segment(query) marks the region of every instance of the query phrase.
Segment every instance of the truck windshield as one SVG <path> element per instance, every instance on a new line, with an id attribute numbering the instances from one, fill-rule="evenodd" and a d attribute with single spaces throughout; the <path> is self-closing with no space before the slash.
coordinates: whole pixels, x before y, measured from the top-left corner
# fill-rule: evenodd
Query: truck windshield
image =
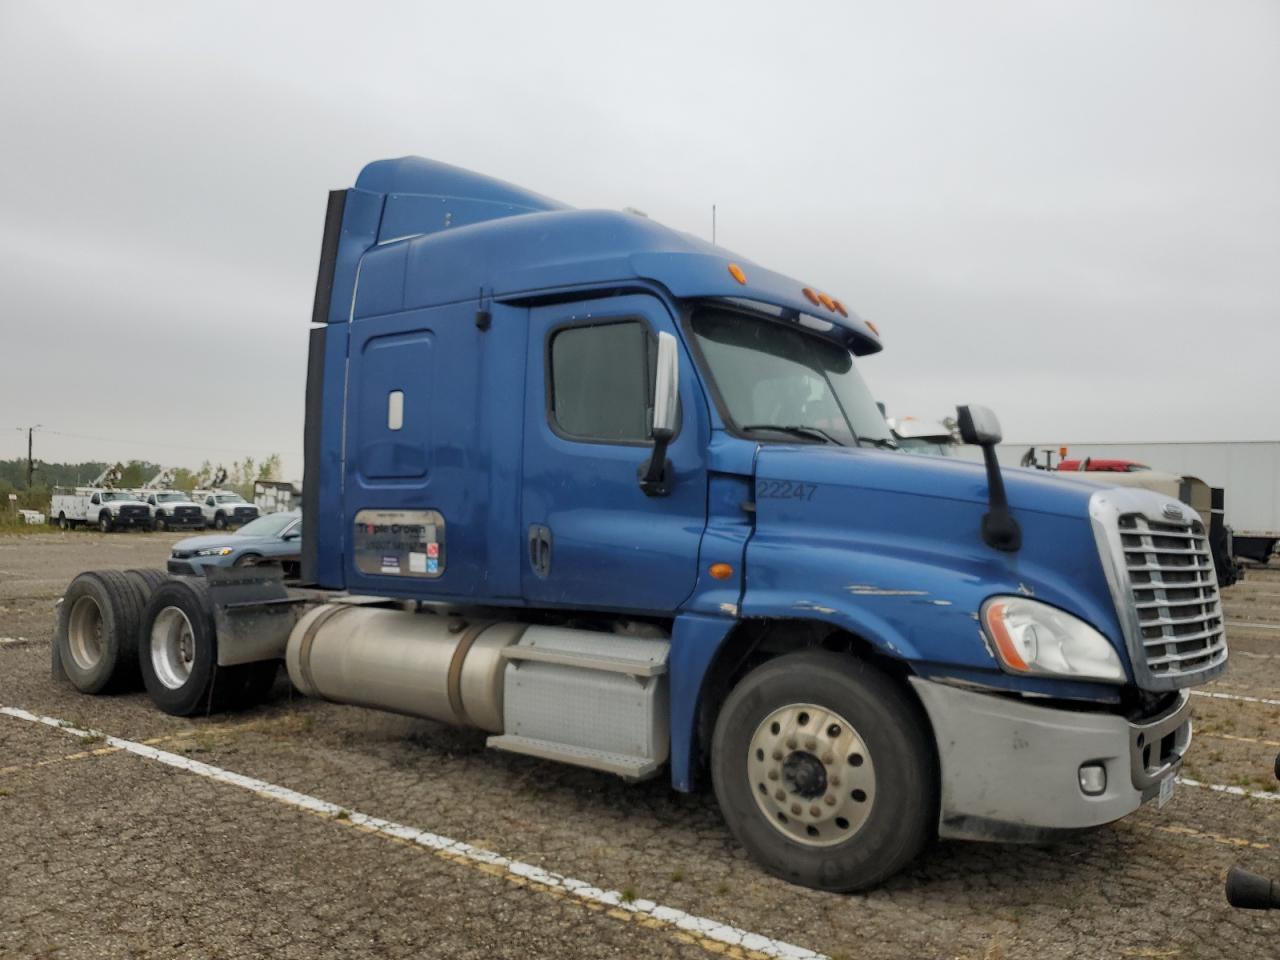
<path id="1" fill-rule="evenodd" d="M 103 492 L 101 498 L 103 502 L 130 501 L 136 499 L 133 494 L 126 492 Z"/>
<path id="2" fill-rule="evenodd" d="M 157 502 L 181 502 L 186 500 L 187 496 L 182 493 L 172 492 L 174 493 L 166 493 L 156 494 L 155 498 Z"/>
<path id="3" fill-rule="evenodd" d="M 854 365 L 849 349 L 788 324 L 728 311 L 709 309 L 695 312 L 691 325 L 733 427 L 756 438 L 792 442 L 798 439 L 810 442 L 896 447 L 891 431 Z"/>
<path id="4" fill-rule="evenodd" d="M 237 494 L 220 494 L 215 497 L 215 501 L 219 503 L 232 503 L 245 502 L 243 497 Z"/>

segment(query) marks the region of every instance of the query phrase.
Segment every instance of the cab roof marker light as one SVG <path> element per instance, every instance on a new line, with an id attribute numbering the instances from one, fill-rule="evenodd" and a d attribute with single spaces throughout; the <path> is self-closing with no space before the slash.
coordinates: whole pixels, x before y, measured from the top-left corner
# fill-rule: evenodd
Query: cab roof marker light
<path id="1" fill-rule="evenodd" d="M 824 293 L 819 293 L 818 296 L 820 303 L 829 310 L 835 312 L 835 307 L 833 299 Z"/>
<path id="2" fill-rule="evenodd" d="M 821 305 L 821 302 L 817 293 L 812 288 L 805 287 L 802 291 L 803 295 L 814 305 Z"/>
<path id="3" fill-rule="evenodd" d="M 843 317 L 847 318 L 850 315 L 847 309 L 839 299 L 834 299 L 833 304 L 834 310 Z"/>
<path id="4" fill-rule="evenodd" d="M 733 278 L 741 285 L 745 285 L 747 281 L 745 273 L 739 265 L 731 262 L 728 266 L 728 271 Z"/>
<path id="5" fill-rule="evenodd" d="M 872 332 L 875 336 L 880 337 L 880 332 L 877 326 L 872 321 L 868 320 L 863 320 L 866 325 Z"/>

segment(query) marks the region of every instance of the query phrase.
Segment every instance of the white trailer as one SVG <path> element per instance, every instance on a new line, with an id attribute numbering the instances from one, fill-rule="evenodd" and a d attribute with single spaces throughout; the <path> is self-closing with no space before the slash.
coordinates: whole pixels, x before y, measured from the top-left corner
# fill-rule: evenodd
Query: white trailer
<path id="1" fill-rule="evenodd" d="M 299 509 L 301 504 L 301 484 L 296 482 L 269 480 L 259 480 L 254 483 L 254 503 L 263 515 Z"/>
<path id="2" fill-rule="evenodd" d="M 1251 540 L 1266 556 L 1280 537 L 1280 441 L 1202 442 L 1051 442 L 1040 443 L 1004 443 L 997 449 L 1001 462 L 1016 467 L 1029 447 L 1057 452 L 1062 446 L 1067 448 L 1069 458 L 1121 459 L 1139 462 L 1155 470 L 1186 477 L 1194 477 L 1225 491 L 1225 522 L 1232 527 L 1238 553 L 1242 553 Z M 1256 558 L 1254 552 L 1242 554 Z"/>

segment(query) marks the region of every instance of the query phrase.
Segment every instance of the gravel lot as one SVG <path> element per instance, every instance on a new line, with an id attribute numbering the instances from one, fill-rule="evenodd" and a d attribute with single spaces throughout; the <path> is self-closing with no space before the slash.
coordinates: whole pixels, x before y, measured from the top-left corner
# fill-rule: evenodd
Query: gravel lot
<path id="1" fill-rule="evenodd" d="M 48 677 L 53 604 L 74 574 L 87 568 L 161 566 L 176 535 L 74 533 L 0 536 L 0 706 L 18 708 L 284 787 L 338 806 L 313 810 L 120 748 L 103 738 L 0 715 L 0 957 L 576 957 L 757 956 L 764 937 L 838 958 L 1275 957 L 1280 919 L 1228 909 L 1221 882 L 1233 862 L 1280 877 L 1280 797 L 1269 770 L 1280 743 L 1280 569 L 1255 570 L 1225 594 L 1233 666 L 1196 701 L 1197 738 L 1187 762 L 1182 786 L 1164 811 L 1149 806 L 1123 822 L 1046 849 L 942 842 L 906 873 L 867 896 L 838 896 L 793 887 L 757 871 L 728 835 L 709 794 L 684 797 L 658 781 L 629 786 L 609 776 L 484 750 L 483 735 L 366 710 L 295 698 L 281 679 L 269 704 L 245 713 L 183 721 L 157 712 L 142 693 L 86 698 Z M 614 907 L 467 856 L 389 835 L 361 813 L 462 841 L 623 895 Z M 633 907 L 646 900 L 759 935 L 736 948 Z"/>

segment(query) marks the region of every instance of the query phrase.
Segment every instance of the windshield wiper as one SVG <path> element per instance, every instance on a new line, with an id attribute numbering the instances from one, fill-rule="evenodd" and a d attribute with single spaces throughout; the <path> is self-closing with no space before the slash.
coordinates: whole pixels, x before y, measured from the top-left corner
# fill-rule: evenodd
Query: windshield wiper
<path id="1" fill-rule="evenodd" d="M 787 433 L 797 436 L 842 446 L 845 445 L 833 436 L 819 428 L 801 425 L 753 424 L 740 427 L 741 431 L 757 431 L 766 430 Z"/>
<path id="2" fill-rule="evenodd" d="M 890 438 L 857 437 L 857 441 L 859 445 L 869 445 L 878 448 L 897 450 L 901 449 L 898 443 Z"/>

